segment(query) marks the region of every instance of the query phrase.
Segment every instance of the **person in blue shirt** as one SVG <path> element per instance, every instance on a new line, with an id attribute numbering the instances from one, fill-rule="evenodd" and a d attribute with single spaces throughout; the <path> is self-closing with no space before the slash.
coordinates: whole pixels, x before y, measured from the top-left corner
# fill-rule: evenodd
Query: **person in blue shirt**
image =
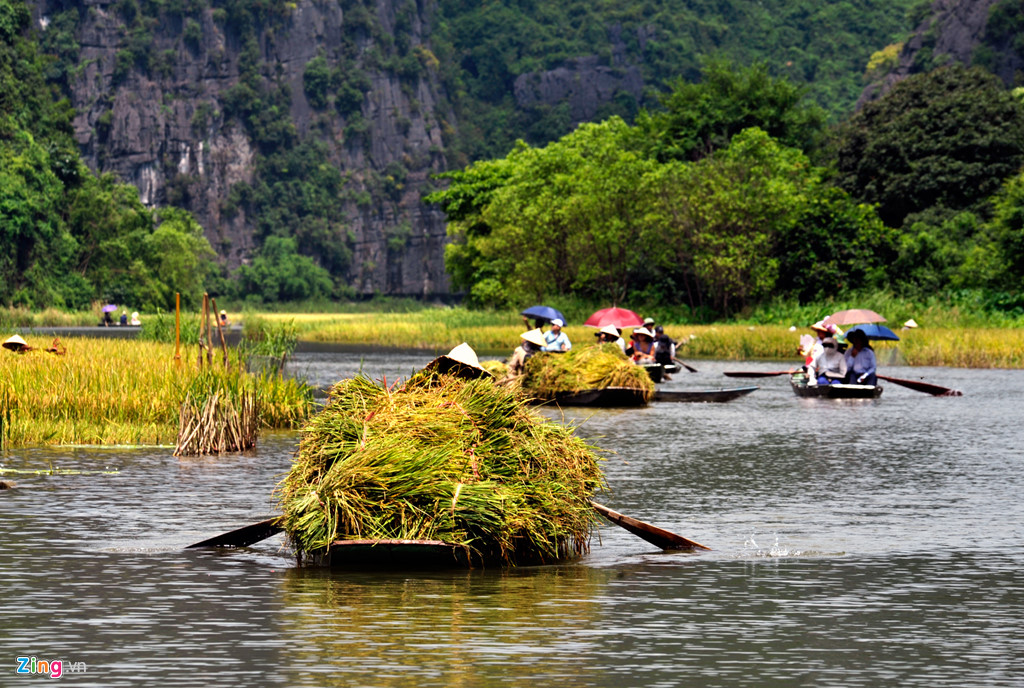
<path id="1" fill-rule="evenodd" d="M 855 329 L 847 333 L 846 337 L 850 345 L 845 355 L 847 367 L 847 376 L 845 381 L 850 384 L 877 385 L 876 360 L 873 349 L 870 345 L 868 338 L 862 331 Z"/>
<path id="2" fill-rule="evenodd" d="M 565 352 L 571 349 L 572 345 L 568 337 L 562 330 L 564 323 L 561 319 L 556 318 L 550 321 L 551 329 L 544 333 L 544 337 L 546 344 L 541 351 L 552 352 Z"/>

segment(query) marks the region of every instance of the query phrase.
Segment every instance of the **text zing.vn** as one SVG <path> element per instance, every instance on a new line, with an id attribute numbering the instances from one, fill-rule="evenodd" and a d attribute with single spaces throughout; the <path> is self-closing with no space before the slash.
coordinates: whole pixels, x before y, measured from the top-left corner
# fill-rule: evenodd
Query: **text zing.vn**
<path id="1" fill-rule="evenodd" d="M 16 671 L 17 674 L 42 674 L 49 675 L 50 678 L 61 678 L 66 670 L 69 673 L 86 673 L 86 664 L 83 662 L 65 662 L 61 660 L 39 660 L 34 656 L 31 657 L 16 657 L 18 664 Z"/>

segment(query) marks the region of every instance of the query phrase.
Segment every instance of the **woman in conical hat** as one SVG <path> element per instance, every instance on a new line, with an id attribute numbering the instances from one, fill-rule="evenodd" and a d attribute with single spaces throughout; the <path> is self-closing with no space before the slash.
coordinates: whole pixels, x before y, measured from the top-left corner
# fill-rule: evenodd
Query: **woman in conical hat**
<path id="1" fill-rule="evenodd" d="M 18 334 L 14 334 L 2 343 L 3 347 L 16 352 L 21 352 L 31 350 L 26 341 Z"/>

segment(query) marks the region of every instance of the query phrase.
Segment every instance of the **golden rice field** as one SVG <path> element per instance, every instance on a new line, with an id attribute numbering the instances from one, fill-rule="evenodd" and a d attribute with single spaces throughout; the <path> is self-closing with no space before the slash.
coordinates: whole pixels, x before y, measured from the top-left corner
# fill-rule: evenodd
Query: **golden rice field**
<path id="1" fill-rule="evenodd" d="M 260 317 L 294 320 L 301 340 L 389 348 L 416 348 L 442 353 L 465 341 L 481 354 L 511 354 L 525 328 L 520 318 L 512 314 L 477 313 L 458 308 L 446 308 L 407 313 L 311 314 L 270 314 Z M 908 365 L 980 368 L 1024 368 L 1024 328 L 936 328 L 923 326 L 915 329 L 897 331 L 900 342 L 877 342 L 873 345 L 880 354 L 895 351 L 899 361 Z M 786 326 L 711 325 L 665 325 L 666 332 L 681 344 L 678 348 L 679 358 L 742 360 L 750 359 L 796 361 L 799 335 L 811 332 L 807 329 L 792 331 Z M 564 329 L 574 343 L 593 343 L 596 329 L 579 325 L 569 325 Z"/>
<path id="2" fill-rule="evenodd" d="M 179 363 L 174 360 L 174 345 L 130 340 L 93 338 L 69 338 L 60 340 L 67 352 L 60 356 L 46 351 L 52 338 L 24 336 L 32 351 L 21 353 L 0 349 L 0 443 L 5 446 L 93 444 L 98 445 L 173 445 L 176 438 L 180 408 L 187 389 L 198 372 L 195 356 L 183 354 Z M 265 427 L 297 427 L 313 409 L 312 392 L 301 383 L 274 375 L 256 379 Z M 226 385 L 243 375 L 236 361 L 223 374 Z M 215 369 L 223 370 L 219 353 L 215 360 Z"/>

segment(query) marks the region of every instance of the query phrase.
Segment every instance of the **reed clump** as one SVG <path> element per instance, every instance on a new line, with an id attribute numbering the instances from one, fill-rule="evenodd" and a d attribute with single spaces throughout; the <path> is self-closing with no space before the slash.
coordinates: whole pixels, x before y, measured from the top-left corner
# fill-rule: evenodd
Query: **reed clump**
<path id="1" fill-rule="evenodd" d="M 0 415 L 3 419 L 3 442 L 10 447 L 48 444 L 175 445 L 181 406 L 194 378 L 200 373 L 190 355 L 175 363 L 175 345 L 149 341 L 81 338 L 61 339 L 67 353 L 58 356 L 46 351 L 53 339 L 27 336 L 26 340 L 33 350 L 22 354 L 0 349 Z M 258 391 L 261 423 L 265 427 L 298 427 L 315 407 L 311 388 L 299 382 L 275 376 L 254 377 L 240 371 L 237 361 L 225 368 L 213 366 L 225 386 L 240 385 L 250 376 Z"/>
<path id="2" fill-rule="evenodd" d="M 468 381 L 452 375 L 418 374 L 399 389 L 384 388 L 361 376 L 334 385 L 326 407 L 303 427 L 300 447 L 290 471 L 278 487 L 285 527 L 299 552 L 322 553 L 336 539 L 384 539 L 439 540 L 465 548 L 473 561 L 507 564 L 561 560 L 588 552 L 591 529 L 596 519 L 590 500 L 595 491 L 605 486 L 595 451 L 562 425 L 551 422 L 532 412 L 515 392 L 495 384 L 491 378 Z"/>
<path id="3" fill-rule="evenodd" d="M 554 399 L 558 394 L 611 387 L 622 387 L 641 391 L 648 402 L 655 392 L 655 385 L 644 368 L 636 365 L 624 355 L 616 344 L 607 344 L 576 347 L 565 353 L 554 353 L 544 352 L 536 354 L 527 360 L 524 374 L 520 381 L 521 390 L 529 396 L 544 400 Z"/>

